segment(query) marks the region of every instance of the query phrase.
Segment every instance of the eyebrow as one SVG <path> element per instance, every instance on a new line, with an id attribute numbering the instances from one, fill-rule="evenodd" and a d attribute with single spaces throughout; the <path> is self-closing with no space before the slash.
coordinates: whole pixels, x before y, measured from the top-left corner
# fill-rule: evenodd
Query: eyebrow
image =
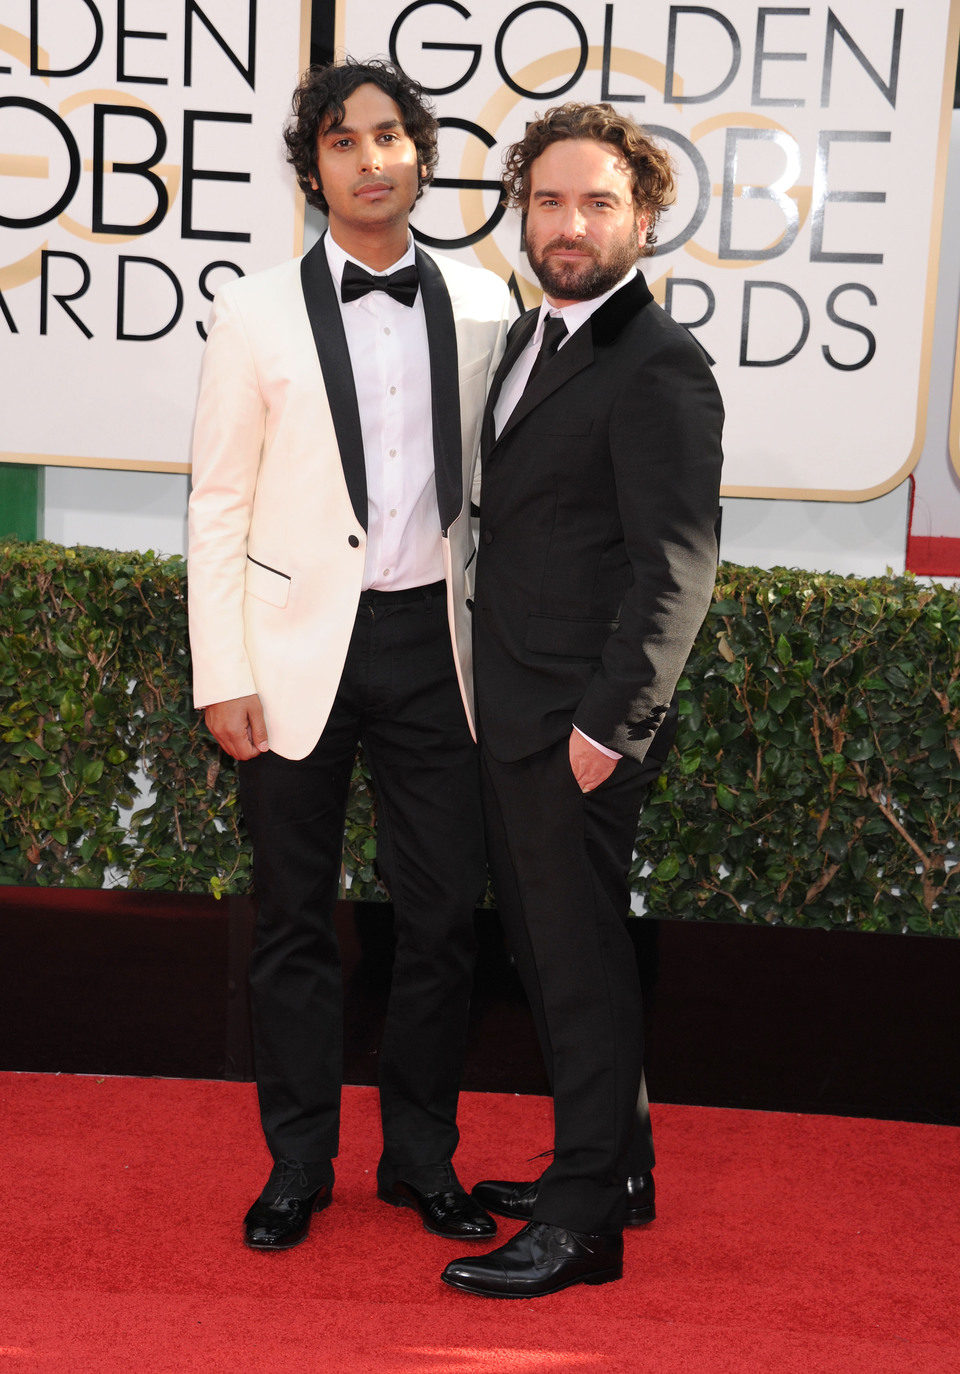
<path id="1" fill-rule="evenodd" d="M 330 126 L 323 132 L 323 136 L 347 134 L 355 134 L 359 131 L 357 127 L 342 123 L 335 126 Z M 403 133 L 404 127 L 399 119 L 387 119 L 373 126 L 374 132 L 399 130 Z"/>
<path id="2" fill-rule="evenodd" d="M 598 189 L 587 192 L 583 198 L 588 200 L 603 199 L 619 203 L 622 198 L 616 193 L 611 190 Z M 559 199 L 563 197 L 563 193 L 556 190 L 542 189 L 533 193 L 532 199 L 536 200 L 547 199 Z"/>

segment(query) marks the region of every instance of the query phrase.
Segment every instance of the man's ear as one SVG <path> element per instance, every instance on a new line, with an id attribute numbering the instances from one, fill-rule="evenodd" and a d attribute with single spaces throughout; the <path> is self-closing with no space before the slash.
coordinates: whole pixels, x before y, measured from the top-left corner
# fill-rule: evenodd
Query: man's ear
<path id="1" fill-rule="evenodd" d="M 646 215 L 642 215 L 637 218 L 638 247 L 641 251 L 646 244 L 648 231 L 649 219 Z"/>

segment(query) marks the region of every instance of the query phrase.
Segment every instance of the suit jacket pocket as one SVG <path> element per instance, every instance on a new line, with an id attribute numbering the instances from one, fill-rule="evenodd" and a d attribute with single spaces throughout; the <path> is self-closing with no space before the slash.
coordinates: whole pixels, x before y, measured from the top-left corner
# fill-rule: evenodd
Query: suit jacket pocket
<path id="1" fill-rule="evenodd" d="M 291 580 L 289 575 L 260 562 L 247 555 L 245 585 L 245 589 L 248 594 L 279 608 L 285 607 L 288 600 Z"/>
<path id="2" fill-rule="evenodd" d="M 525 647 L 538 653 L 593 659 L 598 658 L 608 637 L 617 629 L 619 622 L 589 619 L 569 619 L 531 613 L 526 620 Z"/>

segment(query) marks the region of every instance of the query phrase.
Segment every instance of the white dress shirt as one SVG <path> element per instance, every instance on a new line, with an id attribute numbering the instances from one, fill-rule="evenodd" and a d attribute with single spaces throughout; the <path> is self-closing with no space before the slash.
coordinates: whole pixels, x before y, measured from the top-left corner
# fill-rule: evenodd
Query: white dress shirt
<path id="1" fill-rule="evenodd" d="M 368 501 L 367 538 L 362 589 L 396 590 L 430 584 L 444 578 L 434 464 L 431 379 L 425 314 L 420 290 L 412 307 L 396 301 L 378 289 L 354 301 L 340 304 L 358 405 L 364 453 Z M 344 266 L 349 259 L 373 275 L 382 275 L 346 253 L 327 232 L 323 241 L 338 298 Z M 387 272 L 415 264 L 412 238 L 405 253 Z"/>
<path id="2" fill-rule="evenodd" d="M 501 388 L 494 410 L 495 431 L 498 436 L 515 408 L 525 388 L 541 345 L 545 318 L 549 315 L 562 319 L 567 327 L 567 333 L 560 342 L 558 351 L 564 347 L 576 330 L 585 325 L 595 311 L 637 274 L 637 268 L 633 267 L 617 284 L 600 296 L 561 307 L 552 306 L 544 295 L 536 327 L 528 343 L 518 358 Z M 623 755 L 597 742 L 574 725 L 573 727 L 584 739 L 608 758 L 619 760 Z"/>

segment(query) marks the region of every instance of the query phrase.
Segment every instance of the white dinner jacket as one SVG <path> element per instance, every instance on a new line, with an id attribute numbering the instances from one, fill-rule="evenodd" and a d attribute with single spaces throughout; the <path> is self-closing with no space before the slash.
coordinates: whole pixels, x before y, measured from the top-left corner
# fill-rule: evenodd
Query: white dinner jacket
<path id="1" fill-rule="evenodd" d="M 310 754 L 324 727 L 340 681 L 361 589 L 366 547 L 367 498 L 362 440 L 351 367 L 336 292 L 321 239 L 304 257 L 232 282 L 218 291 L 204 354 L 194 435 L 193 486 L 189 510 L 188 594 L 195 705 L 202 706 L 258 692 L 264 709 L 270 750 L 295 760 Z M 416 249 L 429 344 L 436 482 L 451 637 L 467 718 L 473 731 L 472 661 L 468 574 L 474 551 L 468 508 L 486 392 L 503 350 L 510 305 L 508 289 L 495 274 Z"/>

